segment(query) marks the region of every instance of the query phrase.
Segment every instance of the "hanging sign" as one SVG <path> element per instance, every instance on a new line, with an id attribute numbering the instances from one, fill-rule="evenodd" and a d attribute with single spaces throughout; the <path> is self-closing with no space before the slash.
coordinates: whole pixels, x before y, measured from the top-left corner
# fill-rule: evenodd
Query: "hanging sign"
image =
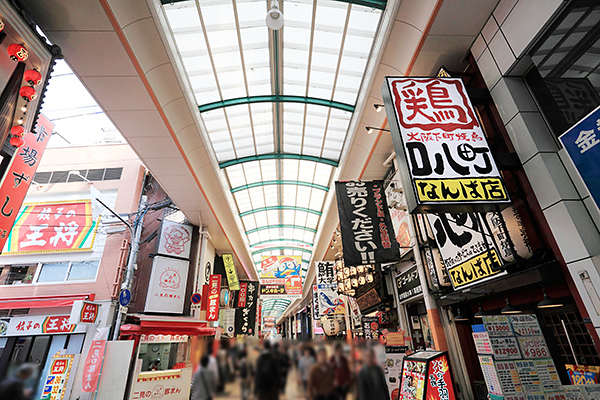
<path id="1" fill-rule="evenodd" d="M 75 324 L 95 324 L 98 317 L 101 305 L 99 303 L 95 303 L 83 300 L 78 300 L 73 302 L 70 318 L 70 323 Z"/>
<path id="2" fill-rule="evenodd" d="M 193 227 L 190 225 L 182 224 L 167 220 L 163 220 L 161 228 L 160 239 L 158 244 L 157 253 L 168 256 L 189 259 L 191 245 L 192 231 Z"/>
<path id="3" fill-rule="evenodd" d="M 228 284 L 229 290 L 236 291 L 240 289 L 239 282 L 232 254 L 223 254 L 222 256 Z"/>
<path id="4" fill-rule="evenodd" d="M 183 312 L 185 297 L 186 285 L 188 273 L 189 261 L 185 260 L 181 260 L 159 256 L 155 256 L 153 260 L 153 265 L 145 305 L 145 311 L 156 312 L 174 313 L 179 314 Z"/>
<path id="5" fill-rule="evenodd" d="M 70 354 L 63 354 L 57 353 L 56 355 L 52 356 L 50 369 L 44 383 L 41 400 L 62 400 L 65 396 L 65 392 L 70 375 L 74 355 Z"/>
<path id="6" fill-rule="evenodd" d="M 35 174 L 54 128 L 54 124 L 47 119 L 43 114 L 39 114 L 38 123 L 36 127 L 37 134 L 28 131 L 24 136 L 24 144 L 16 149 L 0 186 L 0 249 L 3 249 L 15 222 L 24 199 Z M 64 230 L 68 231 L 69 227 L 58 224 L 57 228 L 64 234 Z M 50 224 L 36 222 L 36 227 L 47 225 L 45 229 L 50 228 Z M 40 235 L 41 227 L 37 232 L 33 231 L 31 235 Z M 53 229 L 52 232 L 59 233 Z"/>
<path id="7" fill-rule="evenodd" d="M 320 320 L 321 316 L 319 304 L 320 303 L 318 295 L 318 290 L 317 285 L 313 285 L 312 288 L 313 309 L 313 321 L 317 321 Z"/>
<path id="8" fill-rule="evenodd" d="M 248 292 L 248 283 L 246 282 L 241 282 L 240 285 L 240 289 L 238 294 L 238 298 L 237 308 L 242 308 L 246 307 L 247 296 Z"/>
<path id="9" fill-rule="evenodd" d="M 409 212 L 441 212 L 482 211 L 509 203 L 509 197 L 473 108 L 467 96 L 463 82 L 456 78 L 430 78 L 386 77 L 382 90 L 396 154 L 402 165 L 400 169 Z"/>
<path id="10" fill-rule="evenodd" d="M 302 281 L 301 270 L 302 260 L 301 256 L 266 256 L 262 258 L 260 273 L 260 295 L 262 299 L 293 298 L 302 298 Z"/>
<path id="11" fill-rule="evenodd" d="M 246 282 L 241 282 L 240 285 L 246 285 L 247 292 L 245 298 L 244 307 L 236 309 L 235 322 L 235 335 L 245 335 L 254 336 L 256 332 L 255 332 L 257 309 L 259 286 L 260 286 L 258 281 L 248 281 Z"/>
<path id="12" fill-rule="evenodd" d="M 218 321 L 219 315 L 219 303 L 221 283 L 221 275 L 210 275 L 209 279 L 208 290 L 208 295 L 207 297 L 208 301 L 206 317 L 206 321 Z"/>
<path id="13" fill-rule="evenodd" d="M 422 288 L 418 272 L 416 267 L 414 267 L 396 277 L 396 281 L 398 293 L 398 301 L 403 301 L 409 299 L 422 293 Z"/>
<path id="14" fill-rule="evenodd" d="M 96 391 L 104 356 L 107 339 L 101 340 L 93 340 L 91 345 L 84 365 L 82 381 L 82 392 L 92 392 Z"/>
<path id="15" fill-rule="evenodd" d="M 337 292 L 337 280 L 333 261 L 323 261 L 315 263 L 317 285 L 318 293 L 319 309 L 321 315 L 340 314 L 344 315 L 346 312 L 345 302 Z"/>
<path id="16" fill-rule="evenodd" d="M 347 266 L 368 265 L 378 263 L 387 263 L 399 261 L 400 256 L 398 243 L 394 238 L 394 232 L 384 191 L 383 181 L 357 182 L 351 181 L 349 182 L 336 182 L 336 192 L 342 240 L 344 261 Z"/>
<path id="17" fill-rule="evenodd" d="M 392 182 L 385 190 L 387 202 L 390 208 L 389 211 L 390 217 L 394 231 L 394 235 L 399 246 L 400 256 L 402 257 L 411 250 L 411 246 L 412 240 L 410 234 L 409 224 L 411 223 L 409 214 L 404 203 L 403 196 L 403 189 L 397 173 L 391 178 Z"/>
<path id="18" fill-rule="evenodd" d="M 427 217 L 432 229 L 447 271 L 454 289 L 463 289 L 507 273 L 500 270 L 502 262 L 495 244 L 490 238 L 488 234 L 484 235 L 484 225 L 481 221 L 479 214 L 475 213 L 445 214 L 428 214 Z"/>

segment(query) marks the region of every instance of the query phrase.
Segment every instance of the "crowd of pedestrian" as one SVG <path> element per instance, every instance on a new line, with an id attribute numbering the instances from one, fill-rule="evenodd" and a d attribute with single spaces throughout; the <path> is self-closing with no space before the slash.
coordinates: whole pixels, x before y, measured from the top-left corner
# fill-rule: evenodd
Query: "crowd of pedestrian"
<path id="1" fill-rule="evenodd" d="M 244 345 L 229 352 L 230 360 L 224 362 L 233 370 L 229 375 L 237 377 L 240 386 L 241 400 L 278 400 L 288 389 L 288 375 L 294 368 L 299 393 L 304 395 L 306 400 L 346 400 L 351 392 L 353 400 L 390 400 L 383 371 L 377 360 L 377 355 L 372 348 L 358 350 L 354 355 L 347 352 L 343 343 L 322 342 L 315 348 L 311 343 L 283 342 L 273 342 L 264 340 L 261 347 Z M 215 365 L 221 361 L 207 355 L 202 357 L 200 365 L 193 379 L 192 400 L 213 400 L 220 387 L 224 387 L 224 376 L 219 377 L 219 372 L 222 368 L 211 367 L 211 359 L 215 359 Z"/>

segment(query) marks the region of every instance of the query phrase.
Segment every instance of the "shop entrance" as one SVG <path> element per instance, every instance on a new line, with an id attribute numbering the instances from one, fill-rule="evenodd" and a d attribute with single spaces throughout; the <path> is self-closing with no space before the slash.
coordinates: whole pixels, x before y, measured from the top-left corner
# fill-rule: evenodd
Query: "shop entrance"
<path id="1" fill-rule="evenodd" d="M 406 309 L 408 321 L 408 325 L 410 330 L 410 335 L 413 341 L 414 350 L 432 348 L 434 347 L 433 339 L 425 306 L 423 300 L 420 300 L 414 303 L 406 305 Z"/>

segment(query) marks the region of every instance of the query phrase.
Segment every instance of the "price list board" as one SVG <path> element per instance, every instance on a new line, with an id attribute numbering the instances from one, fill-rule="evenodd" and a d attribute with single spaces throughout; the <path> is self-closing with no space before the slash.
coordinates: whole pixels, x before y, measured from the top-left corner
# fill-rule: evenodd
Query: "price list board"
<path id="1" fill-rule="evenodd" d="M 497 360 L 511 360 L 522 359 L 521 354 L 517 340 L 514 336 L 508 336 L 504 337 L 496 337 L 490 338 L 490 342 L 493 350 L 494 358 Z"/>
<path id="2" fill-rule="evenodd" d="M 475 331 L 475 326 L 473 333 L 472 333 L 477 353 L 477 354 L 482 355 L 490 355 L 494 354 L 490 341 L 489 335 L 484 331 L 483 332 Z M 483 326 L 484 325 L 478 325 L 481 327 L 480 330 L 484 330 Z"/>
<path id="3" fill-rule="evenodd" d="M 519 345 L 521 349 L 523 354 L 523 358 L 528 359 L 544 359 L 550 357 L 550 353 L 543 336 L 527 336 L 525 337 L 519 337 Z"/>
<path id="4" fill-rule="evenodd" d="M 513 334 L 510 322 L 508 316 L 502 315 L 494 315 L 490 316 L 484 316 L 483 319 L 485 329 L 488 334 L 490 338 L 495 337 L 512 336 Z"/>
<path id="5" fill-rule="evenodd" d="M 543 389 L 536 367 L 534 360 L 516 360 L 515 363 L 519 376 L 520 381 L 524 392 L 529 393 L 543 393 Z"/>
<path id="6" fill-rule="evenodd" d="M 504 395 L 523 394 L 523 389 L 520 381 L 518 372 L 515 365 L 513 361 L 497 361 L 496 364 L 496 368 L 499 380 L 501 384 L 503 391 Z"/>
<path id="7" fill-rule="evenodd" d="M 545 393 L 554 392 L 558 392 L 563 390 L 563 387 L 560 381 L 555 365 L 551 359 L 542 359 L 534 361 L 539 378 Z"/>
<path id="8" fill-rule="evenodd" d="M 509 319 L 513 329 L 514 334 L 517 336 L 527 336 L 542 335 L 541 329 L 536 316 L 531 314 L 521 314 L 519 315 L 511 315 Z"/>
<path id="9" fill-rule="evenodd" d="M 493 358 L 490 356 L 480 355 L 479 358 L 480 363 L 488 391 L 489 394 L 495 396 L 502 396 L 503 394 L 502 388 L 499 377 L 497 373 Z"/>

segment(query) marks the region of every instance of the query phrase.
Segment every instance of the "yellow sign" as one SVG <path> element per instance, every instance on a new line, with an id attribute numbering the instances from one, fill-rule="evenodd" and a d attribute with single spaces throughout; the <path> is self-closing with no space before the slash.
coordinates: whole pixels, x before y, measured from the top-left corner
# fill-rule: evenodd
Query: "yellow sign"
<path id="1" fill-rule="evenodd" d="M 234 263 L 232 254 L 223 254 L 223 260 L 225 269 L 227 276 L 228 286 L 230 290 L 240 290 L 239 282 L 236 269 Z"/>
<path id="2" fill-rule="evenodd" d="M 494 248 L 489 251 L 478 255 L 467 261 L 448 270 L 454 288 L 457 289 L 464 286 L 500 273 L 503 271 L 494 271 L 493 268 L 501 265 L 498 259 L 497 251 Z"/>
<path id="3" fill-rule="evenodd" d="M 456 202 L 458 203 L 468 201 L 503 201 L 509 199 L 504 187 L 502 180 L 498 178 L 462 178 L 458 179 L 431 179 L 415 180 L 415 183 L 419 201 L 428 202 Z"/>

